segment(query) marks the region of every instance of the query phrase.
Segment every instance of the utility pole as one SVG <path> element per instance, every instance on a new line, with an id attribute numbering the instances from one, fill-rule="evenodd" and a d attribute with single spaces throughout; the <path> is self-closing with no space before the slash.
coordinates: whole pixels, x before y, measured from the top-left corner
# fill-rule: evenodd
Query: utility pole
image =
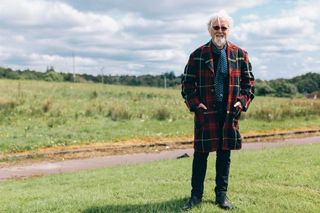
<path id="1" fill-rule="evenodd" d="M 100 72 L 101 70 L 101 81 L 103 85 L 104 83 L 104 71 L 103 73 L 104 67 L 101 67 Z"/>
<path id="2" fill-rule="evenodd" d="M 166 90 L 167 86 L 167 84 L 166 86 L 167 82 L 166 79 L 166 75 L 164 73 L 164 87 Z"/>
<path id="3" fill-rule="evenodd" d="M 72 52 L 73 64 L 73 81 L 75 84 L 75 57 L 74 52 Z"/>

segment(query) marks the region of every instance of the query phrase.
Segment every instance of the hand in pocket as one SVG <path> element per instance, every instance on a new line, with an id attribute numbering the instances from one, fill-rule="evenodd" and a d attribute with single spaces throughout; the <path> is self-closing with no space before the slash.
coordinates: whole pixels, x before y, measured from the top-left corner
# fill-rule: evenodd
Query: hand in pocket
<path id="1" fill-rule="evenodd" d="M 197 108 L 195 115 L 195 124 L 196 128 L 201 128 L 204 124 L 205 121 L 204 116 L 204 111 L 208 110 L 207 109 L 207 107 L 203 104 L 201 102 Z"/>

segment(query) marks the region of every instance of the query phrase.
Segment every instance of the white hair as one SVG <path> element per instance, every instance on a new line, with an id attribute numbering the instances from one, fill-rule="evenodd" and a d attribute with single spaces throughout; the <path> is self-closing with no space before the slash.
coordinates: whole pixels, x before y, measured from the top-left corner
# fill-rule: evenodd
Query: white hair
<path id="1" fill-rule="evenodd" d="M 233 20 L 231 16 L 229 16 L 227 12 L 224 10 L 220 10 L 220 11 L 214 14 L 209 20 L 208 24 L 208 28 L 209 32 L 211 31 L 212 27 L 212 25 L 216 20 L 221 19 L 227 21 L 229 26 L 227 27 L 232 28 L 233 24 Z"/>

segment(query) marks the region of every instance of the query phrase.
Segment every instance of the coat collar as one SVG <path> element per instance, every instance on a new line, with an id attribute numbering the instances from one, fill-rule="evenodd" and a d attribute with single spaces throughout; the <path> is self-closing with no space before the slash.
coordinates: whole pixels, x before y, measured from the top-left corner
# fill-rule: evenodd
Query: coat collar
<path id="1" fill-rule="evenodd" d="M 211 39 L 209 42 L 204 45 L 203 44 L 202 51 L 202 58 L 204 59 L 205 63 L 212 72 L 214 73 L 214 60 L 212 54 L 212 45 L 215 45 L 211 42 L 213 41 Z M 235 52 L 236 46 L 232 43 L 228 41 L 227 42 L 227 49 L 228 61 L 231 59 L 229 58 L 233 59 L 234 58 L 234 54 L 233 53 Z"/>

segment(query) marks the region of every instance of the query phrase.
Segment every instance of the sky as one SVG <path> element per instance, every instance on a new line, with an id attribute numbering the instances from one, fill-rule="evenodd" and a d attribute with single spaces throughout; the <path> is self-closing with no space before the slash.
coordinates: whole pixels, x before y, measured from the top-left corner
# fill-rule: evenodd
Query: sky
<path id="1" fill-rule="evenodd" d="M 318 0 L 169 0 L 17 0 L 1 0 L 0 7 L 0 66 L 23 70 L 28 69 L 40 71 L 44 71 L 51 65 L 58 72 L 69 72 L 84 73 L 95 75 L 140 75 L 147 74 L 158 75 L 172 71 L 177 75 L 182 74 L 190 53 L 200 46 L 208 42 L 210 38 L 207 28 L 207 23 L 212 14 L 224 9 L 234 20 L 234 25 L 231 29 L 228 40 L 244 49 L 248 52 L 253 68 L 253 72 L 256 78 L 267 80 L 279 78 L 289 78 L 309 72 L 320 73 L 320 4 Z"/>

